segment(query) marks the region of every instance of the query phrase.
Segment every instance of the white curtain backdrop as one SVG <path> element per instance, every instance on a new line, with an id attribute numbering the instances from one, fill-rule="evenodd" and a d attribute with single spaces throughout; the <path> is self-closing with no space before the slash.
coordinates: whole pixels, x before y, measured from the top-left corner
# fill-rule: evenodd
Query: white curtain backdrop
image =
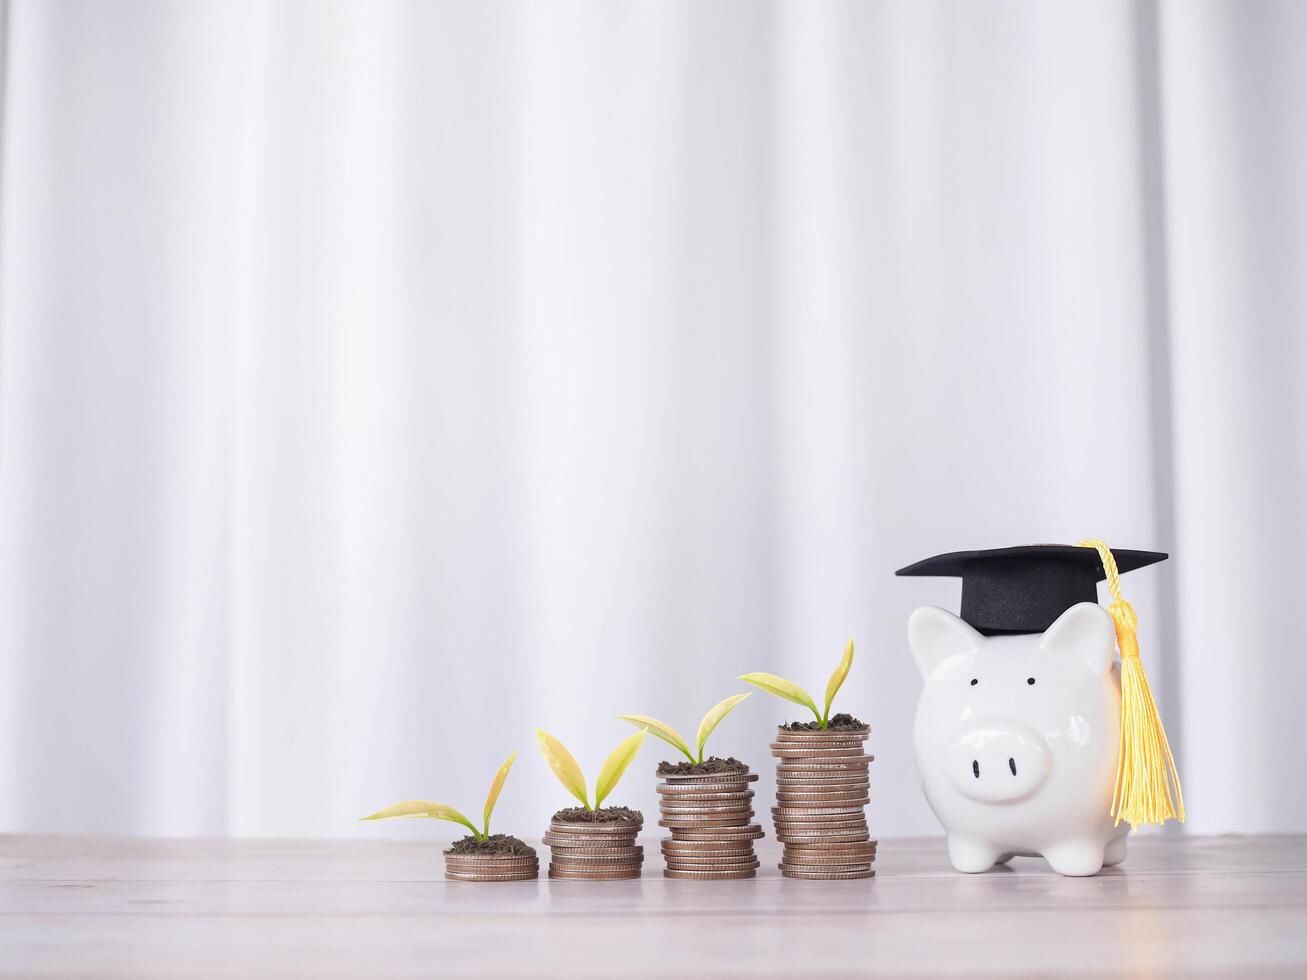
<path id="1" fill-rule="evenodd" d="M 933 3 L 719 2 L 321 3 L 11 0 L 4 33 L 0 238 L 0 830 L 167 834 L 452 836 L 452 826 L 357 824 L 353 818 L 399 798 L 434 798 L 477 812 L 495 766 L 519 748 L 497 827 L 534 836 L 565 798 L 533 746 L 536 725 L 561 736 L 591 772 L 628 728 L 612 715 L 646 712 L 688 729 L 747 670 L 772 670 L 819 689 L 851 634 L 859 655 L 841 703 L 874 725 L 872 825 L 879 836 L 938 832 L 916 784 L 909 734 L 919 683 L 903 634 L 913 606 L 957 603 L 957 583 L 893 578 L 894 568 L 941 551 L 1093 536 L 1174 556 L 1126 581 L 1144 622 L 1143 649 L 1184 774 L 1193 832 L 1307 830 L 1300 722 L 1307 699 L 1301 568 L 1307 537 L 1307 3 Z M 714 745 L 770 774 L 770 726 L 796 713 L 758 693 L 720 729 Z M 616 796 L 650 811 L 661 743 L 651 742 Z"/>

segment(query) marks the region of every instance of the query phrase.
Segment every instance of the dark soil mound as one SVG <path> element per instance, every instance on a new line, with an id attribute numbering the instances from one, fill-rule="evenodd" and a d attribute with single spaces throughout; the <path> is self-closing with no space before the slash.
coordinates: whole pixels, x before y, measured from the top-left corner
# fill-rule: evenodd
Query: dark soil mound
<path id="1" fill-rule="evenodd" d="M 860 720 L 847 713 L 839 713 L 830 718 L 828 724 L 828 730 L 839 730 L 863 732 L 869 730 L 869 726 Z M 795 732 L 821 730 L 818 722 L 814 720 L 806 722 L 793 722 L 780 725 L 781 730 Z"/>
<path id="2" fill-rule="evenodd" d="M 657 768 L 657 775 L 662 776 L 672 775 L 677 776 L 719 774 L 730 774 L 747 773 L 750 767 L 734 757 L 723 759 L 719 757 L 710 757 L 701 763 L 696 764 L 686 761 L 672 762 L 662 761 Z"/>
<path id="3" fill-rule="evenodd" d="M 579 807 L 573 807 L 560 810 L 553 815 L 553 819 L 561 822 L 578 823 L 605 823 L 622 822 L 643 823 L 643 816 L 641 812 L 627 807 L 609 806 L 592 811 Z"/>
<path id="4" fill-rule="evenodd" d="M 493 834 L 485 841 L 478 841 L 475 837 L 467 836 L 453 843 L 449 849 L 450 853 L 458 855 L 513 856 L 535 856 L 535 850 L 518 838 L 502 834 Z"/>

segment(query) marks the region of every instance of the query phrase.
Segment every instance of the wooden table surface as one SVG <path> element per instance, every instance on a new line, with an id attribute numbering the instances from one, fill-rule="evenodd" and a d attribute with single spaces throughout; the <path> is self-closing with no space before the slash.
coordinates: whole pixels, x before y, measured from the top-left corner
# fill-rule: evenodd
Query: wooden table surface
<path id="1" fill-rule="evenodd" d="M 830 977 L 967 975 L 1307 976 L 1307 837 L 1155 837 L 1132 840 L 1126 865 L 1093 878 L 1061 878 L 1033 859 L 979 876 L 952 872 L 940 839 L 882 840 L 875 880 L 831 883 L 784 880 L 775 869 L 777 844 L 762 841 L 764 872 L 754 881 L 696 882 L 661 878 L 656 838 L 646 839 L 646 876 L 628 882 L 531 882 L 478 885 L 443 881 L 440 845 L 416 842 L 156 840 L 71 836 L 0 836 L 0 975 L 7 977 L 527 977 L 789 977 L 822 970 Z"/>

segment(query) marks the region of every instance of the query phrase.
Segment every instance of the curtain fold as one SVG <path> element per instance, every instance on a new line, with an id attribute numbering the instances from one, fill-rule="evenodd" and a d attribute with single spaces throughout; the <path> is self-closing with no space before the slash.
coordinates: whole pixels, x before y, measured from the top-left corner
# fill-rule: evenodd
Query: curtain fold
<path id="1" fill-rule="evenodd" d="M 876 834 L 938 833 L 915 782 L 910 731 L 918 681 L 903 634 L 912 607 L 957 604 L 956 583 L 894 579 L 893 569 L 939 551 L 1098 536 L 1117 546 L 1170 550 L 1172 561 L 1127 577 L 1148 668 L 1181 761 L 1192 832 L 1307 831 L 1292 716 L 1307 681 L 1294 627 L 1307 479 L 1307 262 L 1305 10 L 1283 3 L 195 3 L 10 2 L 6 18 L 0 167 L 0 830 L 263 835 L 424 834 L 430 826 L 356 826 L 353 817 L 413 796 L 473 807 L 505 754 L 524 751 L 496 815 L 501 829 L 534 836 L 563 797 L 531 745 L 537 725 L 563 738 L 590 773 L 627 729 L 613 714 L 649 713 L 685 730 L 747 670 L 770 670 L 819 687 L 851 634 L 859 653 L 840 703 L 873 724 Z M 769 770 L 768 732 L 789 710 L 757 695 L 714 735 L 714 748 Z M 653 809 L 652 744 L 619 789 L 620 802 Z"/>

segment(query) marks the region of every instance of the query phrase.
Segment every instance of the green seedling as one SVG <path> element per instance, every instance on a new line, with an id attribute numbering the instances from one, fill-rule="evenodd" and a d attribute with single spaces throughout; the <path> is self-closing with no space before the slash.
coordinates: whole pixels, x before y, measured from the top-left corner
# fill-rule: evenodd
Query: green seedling
<path id="1" fill-rule="evenodd" d="M 536 734 L 539 747 L 554 774 L 568 791 L 581 802 L 585 809 L 590 812 L 597 810 L 612 791 L 639 751 L 648 732 L 644 729 L 623 740 L 602 765 L 595 783 L 594 806 L 589 803 L 587 785 L 583 772 L 573 756 L 557 738 L 537 728 Z"/>
<path id="2" fill-rule="evenodd" d="M 693 765 L 703 764 L 705 745 L 709 736 L 731 710 L 751 694 L 745 693 L 731 696 L 716 704 L 701 720 L 697 735 L 697 759 L 687 743 L 675 729 L 651 717 L 638 715 L 621 715 L 617 717 L 643 728 L 682 752 Z"/>
<path id="3" fill-rule="evenodd" d="M 459 811 L 445 804 L 420 800 L 412 800 L 394 804 L 361 819 L 366 820 L 377 820 L 397 818 L 419 818 L 440 819 L 458 823 L 466 827 L 478 842 L 485 842 L 489 836 L 490 818 L 516 756 L 515 750 L 502 765 L 492 782 L 483 810 L 483 825 L 481 830 L 477 829 L 468 818 Z"/>
<path id="4" fill-rule="evenodd" d="M 742 675 L 739 679 L 749 683 L 773 695 L 809 708 L 814 714 L 821 730 L 828 729 L 831 705 L 836 694 L 846 679 L 851 667 L 854 651 L 853 640 L 849 639 L 840 662 L 830 678 L 826 689 L 825 712 L 819 712 L 813 699 L 803 688 L 793 682 L 773 674 L 761 672 Z"/>

